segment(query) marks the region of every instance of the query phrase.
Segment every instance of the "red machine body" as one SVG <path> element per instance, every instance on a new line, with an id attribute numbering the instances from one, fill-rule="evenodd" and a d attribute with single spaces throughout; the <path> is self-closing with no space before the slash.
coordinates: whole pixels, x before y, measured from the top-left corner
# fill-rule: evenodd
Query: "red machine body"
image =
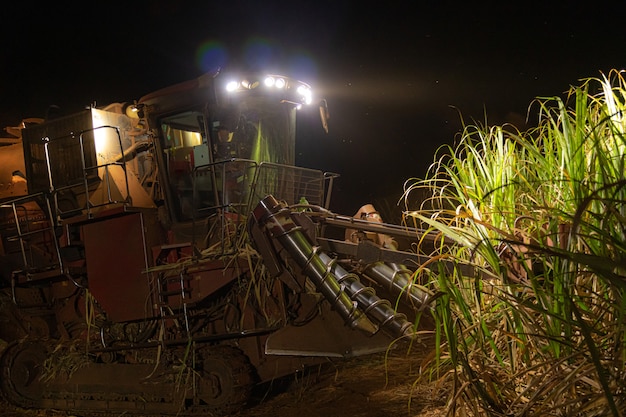
<path id="1" fill-rule="evenodd" d="M 296 371 L 330 357 L 346 357 L 385 350 L 393 339 L 411 339 L 415 331 L 414 313 L 428 304 L 429 294 L 415 284 L 415 276 L 402 263 L 422 263 L 420 256 L 385 246 L 391 236 L 418 237 L 419 231 L 331 213 L 329 193 L 335 174 L 294 166 L 296 113 L 312 100 L 308 84 L 276 75 L 234 77 L 215 73 L 152 93 L 135 102 L 91 109 L 52 120 L 36 120 L 11 131 L 15 137 L 0 149 L 0 180 L 0 251 L 2 339 L 10 343 L 0 357 L 0 390 L 8 401 L 20 407 L 115 412 L 131 415 L 187 415 L 226 414 L 246 405 L 253 386 Z M 328 230 L 350 231 L 349 240 L 331 238 Z M 403 313 L 392 307 L 400 298 L 408 308 Z M 383 232 L 386 239 L 368 239 Z"/>

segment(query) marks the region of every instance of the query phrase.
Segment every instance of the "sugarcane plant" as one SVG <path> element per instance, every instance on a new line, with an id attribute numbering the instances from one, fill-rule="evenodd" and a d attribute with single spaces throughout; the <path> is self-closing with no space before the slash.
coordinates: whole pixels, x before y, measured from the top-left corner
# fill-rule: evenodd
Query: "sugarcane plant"
<path id="1" fill-rule="evenodd" d="M 439 344 L 429 375 L 452 380 L 448 410 L 455 415 L 522 416 L 626 416 L 626 299 L 626 179 L 625 175 L 626 85 L 622 72 L 615 70 L 595 78 L 584 79 L 561 97 L 539 97 L 528 107 L 533 127 L 523 131 L 508 125 L 491 126 L 486 122 L 465 124 L 456 144 L 442 147 L 424 178 L 406 181 L 404 219 L 412 225 L 426 227 L 443 238 L 434 256 L 473 268 L 437 269 L 426 266 L 416 272 L 422 281 L 427 274 L 432 291 L 439 295 L 434 313 Z M 417 207 L 410 207 L 411 194 L 427 190 L 429 196 Z"/>

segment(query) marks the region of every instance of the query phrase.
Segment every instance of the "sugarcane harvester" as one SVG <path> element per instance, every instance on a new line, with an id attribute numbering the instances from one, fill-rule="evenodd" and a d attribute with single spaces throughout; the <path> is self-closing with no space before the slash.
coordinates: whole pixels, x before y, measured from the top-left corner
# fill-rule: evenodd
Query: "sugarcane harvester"
<path id="1" fill-rule="evenodd" d="M 418 231 L 383 223 L 369 204 L 353 216 L 336 215 L 329 210 L 332 182 L 338 175 L 295 166 L 296 113 L 312 103 L 309 85 L 283 76 L 247 74 L 243 76 L 216 72 L 150 94 L 133 103 L 118 103 L 48 120 L 29 119 L 9 130 L 0 150 L 0 257 L 2 285 L 0 338 L 8 343 L 0 358 L 0 391 L 5 400 L 19 407 L 143 415 L 194 415 L 227 414 L 245 406 L 254 386 L 298 371 L 332 357 L 349 357 L 385 350 L 395 340 L 409 340 L 415 336 L 415 314 L 431 306 L 429 292 L 415 283 L 414 269 L 428 260 L 395 246 L 394 236 L 419 238 Z M 319 106 L 323 125 L 327 118 L 327 108 Z"/>

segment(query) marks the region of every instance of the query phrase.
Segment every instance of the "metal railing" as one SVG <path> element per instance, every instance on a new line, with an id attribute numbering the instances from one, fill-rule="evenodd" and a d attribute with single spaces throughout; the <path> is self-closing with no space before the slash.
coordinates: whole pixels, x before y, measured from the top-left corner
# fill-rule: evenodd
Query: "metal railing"
<path id="1" fill-rule="evenodd" d="M 272 195 L 289 205 L 308 204 L 329 207 L 333 181 L 338 175 L 325 173 L 318 170 L 266 162 L 258 163 L 252 160 L 242 159 L 229 159 L 195 167 L 192 175 L 193 203 L 193 221 L 217 215 L 222 245 L 222 253 L 226 253 L 244 230 L 246 222 L 253 207 L 262 199 L 268 195 Z"/>
<path id="2" fill-rule="evenodd" d="M 2 218 L 10 222 L 3 226 L 5 238 L 8 245 L 15 243 L 17 248 L 5 248 L 5 252 L 19 252 L 21 256 L 21 268 L 13 273 L 24 276 L 26 280 L 36 279 L 36 274 L 45 273 L 61 274 L 64 268 L 60 250 L 60 246 L 55 231 L 57 224 L 54 220 L 54 216 L 49 194 L 43 193 L 38 193 L 1 203 L 0 207 L 1 211 L 10 210 L 10 216 L 3 215 Z"/>
<path id="3" fill-rule="evenodd" d="M 96 133 L 101 129 L 113 129 L 116 136 L 118 149 L 115 149 L 120 156 L 124 153 L 120 131 L 118 127 L 106 125 L 84 130 L 74 137 L 79 143 L 80 159 L 81 181 L 68 184 L 53 175 L 52 163 L 59 163 L 50 159 L 51 150 L 57 143 L 56 139 L 45 138 L 44 149 L 49 182 L 49 192 L 53 198 L 55 211 L 58 218 L 63 218 L 80 212 L 91 218 L 95 208 L 116 204 L 130 205 L 131 200 L 127 170 L 125 162 L 123 157 L 102 164 L 88 165 L 86 150 L 93 150 L 96 155 L 89 155 L 89 161 L 97 161 L 97 155 L 98 150 L 96 146 L 86 146 L 86 135 L 93 133 L 95 138 Z M 90 194 L 97 188 L 101 191 L 99 200 L 93 202 Z M 73 202 L 68 209 L 61 203 L 62 198 L 67 201 L 68 196 Z M 67 140 L 66 136 L 64 141 L 58 141 L 60 147 Z"/>
<path id="4" fill-rule="evenodd" d="M 20 253 L 21 264 L 14 274 L 27 281 L 65 273 L 59 239 L 56 232 L 65 217 L 81 214 L 92 218 L 94 208 L 115 204 L 131 204 L 128 178 L 124 158 L 98 165 L 88 165 L 87 160 L 97 161 L 96 155 L 86 156 L 86 148 L 95 150 L 95 146 L 85 147 L 85 135 L 100 129 L 114 129 L 119 147 L 119 155 L 123 155 L 121 135 L 118 128 L 111 126 L 103 126 L 83 131 L 76 136 L 60 137 L 58 142 L 54 139 L 44 138 L 45 162 L 48 176 L 49 190 L 6 201 L 0 204 L 0 210 L 6 211 L 0 218 L 6 222 L 2 225 L 4 242 L 11 248 L 5 248 L 5 252 Z M 65 181 L 56 177 L 53 172 L 60 173 L 64 171 L 56 165 L 53 170 L 50 154 L 55 145 L 67 144 L 67 139 L 74 139 L 78 141 L 80 149 L 80 165 L 72 158 L 77 155 L 64 155 L 63 161 L 53 160 L 58 164 L 66 164 L 66 178 L 82 177 L 81 181 Z M 94 203 L 89 196 L 97 186 L 104 197 Z M 53 149 L 56 155 L 62 154 L 62 149 Z"/>

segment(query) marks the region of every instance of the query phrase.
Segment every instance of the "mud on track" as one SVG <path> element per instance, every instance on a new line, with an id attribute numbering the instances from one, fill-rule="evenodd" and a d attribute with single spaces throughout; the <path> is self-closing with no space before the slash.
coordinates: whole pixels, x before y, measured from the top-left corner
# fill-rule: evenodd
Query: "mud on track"
<path id="1" fill-rule="evenodd" d="M 398 348 L 387 354 L 383 353 L 344 360 L 333 360 L 302 373 L 258 387 L 248 408 L 230 417 L 329 417 L 340 416 L 363 417 L 443 417 L 445 413 L 445 403 L 448 393 L 447 387 L 419 379 L 420 369 L 424 359 L 432 353 L 432 345 L 427 340 L 413 347 L 409 353 L 403 348 Z M 28 410 L 14 409 L 2 401 L 0 415 L 4 417 L 91 417 L 90 415 L 50 410 Z"/>

